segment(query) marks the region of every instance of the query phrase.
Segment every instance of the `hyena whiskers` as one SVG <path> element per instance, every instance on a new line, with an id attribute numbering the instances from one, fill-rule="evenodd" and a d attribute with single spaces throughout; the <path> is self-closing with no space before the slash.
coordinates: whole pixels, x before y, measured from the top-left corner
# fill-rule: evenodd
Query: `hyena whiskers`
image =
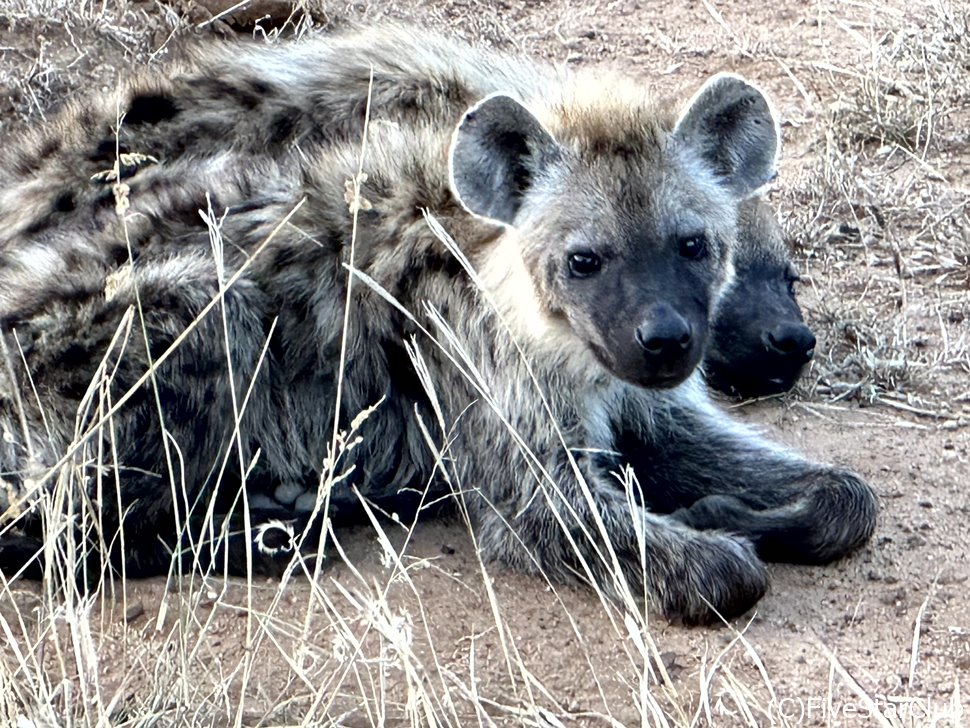
<path id="1" fill-rule="evenodd" d="M 328 495 L 332 524 L 352 518 L 358 492 L 378 506 L 417 492 L 436 499 L 445 489 L 423 428 L 443 442 L 485 558 L 562 580 L 589 578 L 610 592 L 620 582 L 669 616 L 700 623 L 746 611 L 768 588 L 763 558 L 815 563 L 839 557 L 862 545 L 874 529 L 875 499 L 869 487 L 849 471 L 807 461 L 736 425 L 710 405 L 695 370 L 704 352 L 716 305 L 732 273 L 739 205 L 775 175 L 778 125 L 762 93 L 738 76 L 715 76 L 673 118 L 628 82 L 569 74 L 442 40 L 389 30 L 268 48 L 239 44 L 200 53 L 182 66 L 135 80 L 116 97 L 73 106 L 6 156 L 0 211 L 0 331 L 23 351 L 0 387 L 0 466 L 12 491 L 21 491 L 68 448 L 80 403 L 105 358 L 113 374 L 104 396 L 117 402 L 178 339 L 180 344 L 114 416 L 105 465 L 118 474 L 117 487 L 98 501 L 111 559 L 135 576 L 164 572 L 182 548 L 174 523 L 187 523 L 202 567 L 278 569 L 288 553 L 277 537 L 311 526 L 299 494 L 314 500 L 334 432 L 377 403 L 344 463 L 348 475 Z M 17 572 L 44 541 L 36 514 L 28 514 L 19 529 L 0 536 L 0 569 Z M 437 217 L 477 273 L 474 279 L 426 223 L 425 210 Z M 202 526 L 211 511 L 230 526 L 227 543 L 206 544 Z M 613 474 L 630 463 L 644 489 L 634 503 Z M 144 331 L 115 346 L 115 331 L 136 306 Z M 164 443 L 178 443 L 180 494 L 172 495 Z M 220 219 L 221 258 L 215 259 L 201 209 Z M 245 484 L 254 533 L 240 529 L 239 487 Z M 359 145 L 368 95 L 372 120 L 360 177 Z M 213 480 L 231 443 L 236 453 L 220 484 Z M 360 182 L 360 204 L 348 209 L 347 181 Z M 380 288 L 348 283 L 349 266 Z M 419 350 L 428 377 L 418 376 L 410 358 Z M 117 212 L 118 181 L 130 206 Z"/>

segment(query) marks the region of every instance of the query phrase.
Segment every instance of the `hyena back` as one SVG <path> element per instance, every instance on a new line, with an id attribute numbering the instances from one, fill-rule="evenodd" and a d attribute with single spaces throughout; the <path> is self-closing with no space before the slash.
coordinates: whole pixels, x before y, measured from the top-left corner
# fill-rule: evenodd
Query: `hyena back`
<path id="1" fill-rule="evenodd" d="M 334 471 L 344 475 L 325 496 L 334 524 L 357 502 L 352 486 L 370 500 L 455 487 L 472 519 L 484 557 L 561 580 L 589 580 L 612 592 L 632 589 L 668 615 L 694 622 L 738 615 L 758 600 L 768 585 L 761 557 L 813 562 L 837 558 L 864 543 L 874 527 L 875 503 L 869 487 L 849 471 L 810 463 L 733 424 L 711 406 L 693 370 L 702 356 L 714 307 L 730 274 L 738 204 L 774 175 L 778 128 L 763 95 L 738 77 L 718 76 L 702 88 L 673 123 L 627 83 L 569 77 L 519 60 L 391 31 L 268 49 L 233 45 L 201 56 L 170 76 L 142 79 L 108 102 L 70 109 L 24 151 L 12 152 L 0 205 L 0 318 L 7 352 L 0 405 L 0 460 L 11 492 L 28 493 L 84 432 L 99 461 L 78 459 L 87 494 L 98 506 L 110 555 L 133 575 L 165 572 L 174 555 L 245 573 L 251 558 L 259 568 L 276 568 L 290 544 L 266 547 L 264 525 L 284 521 L 298 531 L 309 519 L 292 498 L 320 483 L 334 424 L 346 430 L 361 411 L 375 407 Z M 38 573 L 42 535 L 29 520 L 0 539 L 0 569 Z M 470 269 L 429 228 L 422 211 L 430 209 L 457 243 Z M 645 488 L 635 499 L 613 474 L 629 461 Z M 359 177 L 360 140 L 368 91 L 372 118 Z M 225 538 L 206 538 L 209 512 L 226 521 Z M 113 159 L 107 151 L 117 108 L 123 111 Z M 447 447 L 438 461 L 426 443 L 424 429 Z M 360 184 L 360 198 L 346 198 L 349 179 Z"/>

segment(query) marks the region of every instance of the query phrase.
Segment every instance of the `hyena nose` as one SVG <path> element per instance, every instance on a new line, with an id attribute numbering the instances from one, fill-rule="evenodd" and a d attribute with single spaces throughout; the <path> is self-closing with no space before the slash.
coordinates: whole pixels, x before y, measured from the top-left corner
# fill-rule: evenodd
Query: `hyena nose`
<path id="1" fill-rule="evenodd" d="M 658 358 L 679 357 L 690 348 L 692 336 L 691 326 L 683 317 L 673 310 L 667 309 L 650 318 L 649 322 L 641 324 L 636 330 L 636 339 L 648 356 Z"/>
<path id="2" fill-rule="evenodd" d="M 764 331 L 761 338 L 767 349 L 777 355 L 794 360 L 807 361 L 813 357 L 816 344 L 816 338 L 810 329 L 802 323 L 783 323 L 777 325 L 772 329 Z"/>

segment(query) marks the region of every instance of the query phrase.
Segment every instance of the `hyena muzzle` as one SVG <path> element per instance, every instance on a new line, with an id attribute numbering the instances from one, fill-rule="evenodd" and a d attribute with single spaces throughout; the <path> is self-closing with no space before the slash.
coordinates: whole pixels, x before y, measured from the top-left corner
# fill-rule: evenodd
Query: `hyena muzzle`
<path id="1" fill-rule="evenodd" d="M 864 544 L 874 529 L 876 506 L 871 488 L 849 470 L 810 462 L 740 427 L 712 406 L 696 373 L 716 305 L 730 273 L 739 205 L 774 175 L 779 129 L 764 95 L 738 76 L 715 76 L 670 120 L 633 84 L 572 74 L 439 39 L 390 30 L 269 47 L 239 44 L 201 52 L 183 65 L 133 80 L 118 96 L 74 105 L 6 154 L 0 198 L 0 323 L 6 357 L 0 372 L 0 463 L 12 511 L 28 509 L 0 538 L 0 569 L 41 577 L 41 548 L 64 524 L 43 522 L 38 504 L 66 483 L 99 515 L 96 543 L 129 576 L 162 573 L 172 567 L 274 570 L 289 559 L 301 532 L 317 539 L 324 525 L 318 506 L 339 526 L 366 502 L 399 511 L 403 499 L 416 508 L 452 490 L 471 519 L 483 557 L 560 580 L 592 581 L 611 594 L 632 590 L 669 616 L 699 623 L 739 615 L 768 588 L 763 558 L 822 564 Z M 635 493 L 615 475 L 629 463 L 640 480 Z M 424 211 L 430 211 L 458 246 L 432 230 Z M 334 428 L 355 433 L 333 452 Z"/>
<path id="2" fill-rule="evenodd" d="M 798 279 L 781 229 L 770 206 L 756 197 L 741 204 L 738 221 L 738 241 L 734 256 L 735 276 L 720 299 L 703 365 L 708 384 L 726 394 L 747 398 L 782 393 L 792 388 L 806 365 L 813 357 L 816 340 L 810 328 L 805 325 L 795 295 L 794 284 Z"/>

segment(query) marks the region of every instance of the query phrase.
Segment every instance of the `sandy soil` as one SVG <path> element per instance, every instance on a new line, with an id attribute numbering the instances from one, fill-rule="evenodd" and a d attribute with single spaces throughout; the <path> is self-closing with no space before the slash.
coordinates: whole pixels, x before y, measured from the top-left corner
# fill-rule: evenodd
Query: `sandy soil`
<path id="1" fill-rule="evenodd" d="M 793 397 L 736 408 L 739 418 L 762 424 L 779 439 L 817 458 L 852 466 L 874 484 L 884 509 L 875 539 L 852 559 L 824 568 L 771 566 L 773 588 L 754 614 L 727 629 L 687 629 L 650 617 L 652 644 L 639 645 L 616 608 L 604 606 L 590 591 L 557 587 L 490 567 L 484 580 L 472 540 L 461 522 L 420 524 L 408 540 L 390 527 L 402 556 L 396 566 L 369 528 L 340 535 L 350 564 L 335 563 L 320 579 L 318 590 L 297 576 L 281 594 L 275 583 L 212 585 L 212 594 L 186 591 L 156 579 L 127 584 L 127 595 L 92 605 L 100 633 L 98 671 L 108 696 L 116 685 L 133 712 L 152 682 L 167 679 L 153 650 L 172 650 L 172 664 L 182 664 L 188 640 L 174 637 L 206 624 L 205 638 L 191 644 L 194 676 L 160 713 L 194 697 L 244 690 L 249 697 L 241 713 L 225 710 L 242 724 L 299 723 L 320 684 L 332 685 L 333 702 L 315 709 L 344 726 L 423 721 L 409 695 L 450 696 L 439 708 L 457 724 L 628 725 L 643 722 L 641 690 L 656 696 L 672 723 L 697 721 L 701 725 L 957 725 L 970 704 L 970 580 L 968 368 L 954 342 L 966 341 L 970 301 L 965 267 L 909 276 L 883 333 L 897 342 L 899 315 L 909 325 L 910 376 L 883 386 L 882 405 L 865 396 L 872 378 L 837 402 L 830 363 L 845 346 L 845 322 L 833 321 L 832 310 L 879 286 L 893 264 L 883 248 L 840 246 L 839 238 L 820 239 L 822 225 L 791 231 L 802 246 L 799 262 L 811 283 L 801 290 L 807 318 L 820 336 L 820 360 Z M 332 25 L 392 16 L 571 64 L 617 66 L 664 94 L 689 91 L 711 73 L 728 70 L 748 75 L 772 93 L 782 118 L 786 144 L 777 200 L 784 214 L 802 221 L 797 205 L 826 137 L 825 124 L 840 87 L 868 65 L 885 29 L 907 23 L 923 28 L 928 5 L 803 2 L 776 7 L 751 0 L 669 3 L 623 0 L 595 3 L 452 0 L 396 4 L 331 4 L 314 16 Z M 25 17 L 0 30 L 0 63 L 37 82 L 9 82 L 0 134 L 44 115 L 55 99 L 104 88 L 130 60 L 146 63 L 171 32 L 157 6 L 135 5 L 118 27 L 76 27 Z M 965 138 L 945 139 L 926 163 L 948 180 L 949 193 L 966 200 Z M 26 614 L 42 600 L 34 586 L 19 585 L 0 604 L 0 615 Z M 894 243 L 905 268 L 918 253 L 903 225 Z M 197 34 L 236 32 L 223 19 Z M 860 225 L 857 219 L 831 217 L 827 225 Z M 264 627 L 262 642 L 248 643 L 258 624 Z M 126 29 L 155 27 L 149 36 Z"/>

